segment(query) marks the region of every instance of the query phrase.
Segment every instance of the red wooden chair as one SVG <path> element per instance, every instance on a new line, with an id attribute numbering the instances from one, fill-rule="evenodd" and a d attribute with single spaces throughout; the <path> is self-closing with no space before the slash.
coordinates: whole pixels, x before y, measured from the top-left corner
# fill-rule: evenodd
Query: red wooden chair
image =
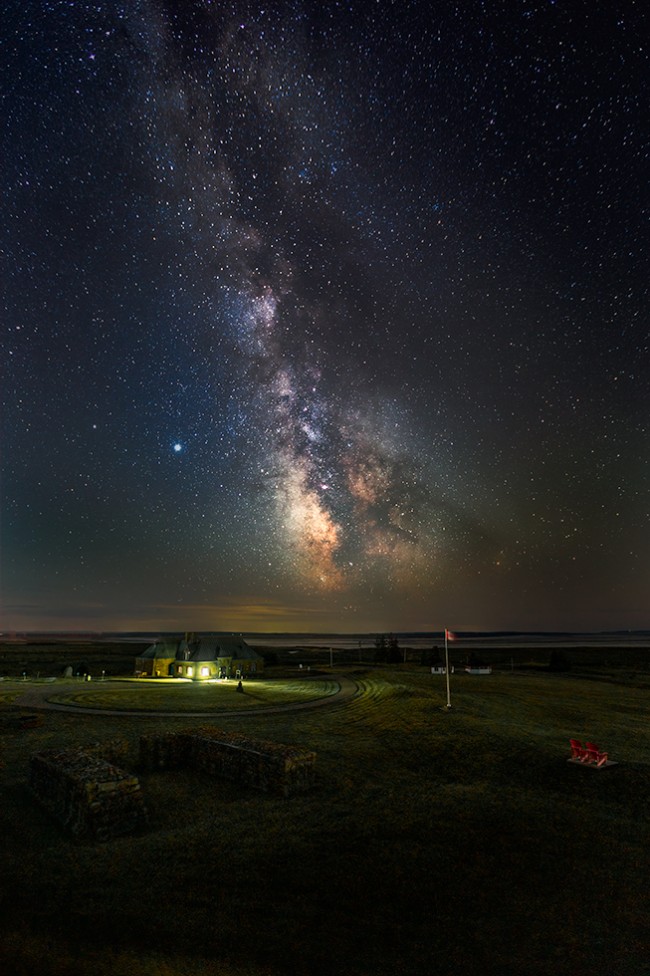
<path id="1" fill-rule="evenodd" d="M 608 760 L 608 752 L 601 752 L 595 744 L 588 742 L 586 746 L 587 759 L 583 760 L 591 764 L 592 763 L 599 767 L 606 764 Z"/>
<path id="2" fill-rule="evenodd" d="M 585 761 L 587 754 L 587 750 L 584 748 L 579 740 L 570 739 L 571 751 L 571 758 L 574 760 Z"/>

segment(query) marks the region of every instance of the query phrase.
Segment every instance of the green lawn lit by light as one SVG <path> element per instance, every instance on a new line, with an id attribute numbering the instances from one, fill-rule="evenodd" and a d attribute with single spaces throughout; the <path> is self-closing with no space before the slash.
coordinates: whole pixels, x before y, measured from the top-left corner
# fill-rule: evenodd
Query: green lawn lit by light
<path id="1" fill-rule="evenodd" d="M 73 688 L 48 695 L 48 701 L 54 704 L 76 707 L 131 711 L 173 711 L 202 712 L 249 709 L 305 702 L 331 696 L 339 690 L 338 682 L 331 680 L 257 680 L 243 683 L 243 692 L 237 692 L 237 681 L 211 682 L 162 681 L 129 679 L 131 680 L 75 684 Z"/>

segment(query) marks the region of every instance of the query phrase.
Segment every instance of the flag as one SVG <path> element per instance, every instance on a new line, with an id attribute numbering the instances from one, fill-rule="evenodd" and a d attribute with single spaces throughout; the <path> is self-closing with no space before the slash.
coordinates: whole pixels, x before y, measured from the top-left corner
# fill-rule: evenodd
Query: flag
<path id="1" fill-rule="evenodd" d="M 449 641 L 454 641 L 458 639 L 456 634 L 447 629 L 445 630 L 446 638 Z"/>

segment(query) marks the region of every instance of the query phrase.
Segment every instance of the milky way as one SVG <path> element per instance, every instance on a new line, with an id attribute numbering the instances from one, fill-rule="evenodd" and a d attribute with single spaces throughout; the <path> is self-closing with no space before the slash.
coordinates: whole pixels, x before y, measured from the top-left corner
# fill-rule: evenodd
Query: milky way
<path id="1" fill-rule="evenodd" d="M 174 3 L 136 0 L 119 4 L 10 2 L 5 60 L 3 416 L 2 545 L 4 628 L 422 630 L 442 627 L 592 629 L 650 626 L 644 599 L 649 580 L 647 310 L 647 137 L 642 13 L 635 5 L 495 4 Z"/>

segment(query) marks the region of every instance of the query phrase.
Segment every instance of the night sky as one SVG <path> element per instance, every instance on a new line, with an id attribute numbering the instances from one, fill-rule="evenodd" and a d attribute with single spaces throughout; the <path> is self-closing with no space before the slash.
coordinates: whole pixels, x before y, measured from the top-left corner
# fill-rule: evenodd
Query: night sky
<path id="1" fill-rule="evenodd" d="M 270 2 L 10 0 L 4 4 L 2 60 L 2 628 L 21 630 L 415 631 L 437 629 L 595 630 L 650 627 L 648 283 L 648 27 L 644 3 L 589 0 L 339 0 Z"/>

